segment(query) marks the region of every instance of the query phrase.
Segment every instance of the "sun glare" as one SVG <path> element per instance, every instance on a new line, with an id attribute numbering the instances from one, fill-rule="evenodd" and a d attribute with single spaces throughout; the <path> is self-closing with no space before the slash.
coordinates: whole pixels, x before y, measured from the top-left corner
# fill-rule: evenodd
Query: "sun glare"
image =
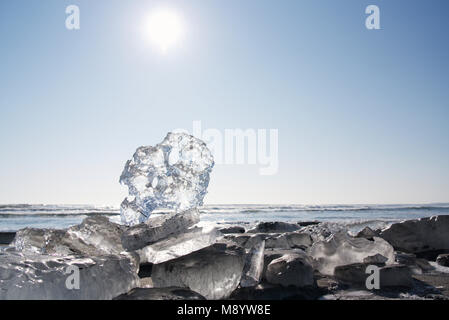
<path id="1" fill-rule="evenodd" d="M 184 27 L 182 23 L 181 19 L 178 14 L 174 11 L 169 9 L 159 9 L 151 13 L 147 21 L 146 26 L 146 30 L 149 37 L 150 42 L 155 46 L 159 48 L 164 53 L 178 44 L 184 32 Z"/>

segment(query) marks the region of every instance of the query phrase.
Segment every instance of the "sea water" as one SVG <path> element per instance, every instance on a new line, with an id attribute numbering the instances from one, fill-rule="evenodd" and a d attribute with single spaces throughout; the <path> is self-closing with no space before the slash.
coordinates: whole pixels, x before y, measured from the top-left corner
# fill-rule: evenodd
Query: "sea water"
<path id="1" fill-rule="evenodd" d="M 206 223 L 227 224 L 239 224 L 251 226 L 260 221 L 282 221 L 287 222 L 314 221 L 333 222 L 347 225 L 350 230 L 357 231 L 366 226 L 381 228 L 398 221 L 438 215 L 449 215 L 449 203 L 438 203 L 436 204 L 414 205 L 207 205 L 200 208 L 201 220 Z M 86 217 L 96 215 L 105 215 L 115 222 L 120 222 L 120 213 L 118 207 L 104 207 L 85 205 L 27 205 L 0 205 L 0 232 L 15 231 L 26 227 L 62 229 L 78 224 Z"/>

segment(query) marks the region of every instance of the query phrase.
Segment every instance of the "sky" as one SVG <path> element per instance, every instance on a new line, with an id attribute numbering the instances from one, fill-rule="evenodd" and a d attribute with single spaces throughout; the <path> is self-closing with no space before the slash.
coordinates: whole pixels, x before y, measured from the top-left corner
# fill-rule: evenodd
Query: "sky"
<path id="1" fill-rule="evenodd" d="M 125 163 L 139 146 L 159 144 L 169 131 L 178 128 L 192 129 L 192 121 L 201 121 L 203 129 L 278 129 L 279 167 L 275 175 L 260 175 L 258 165 L 217 164 L 212 173 L 206 203 L 336 204 L 415 203 L 449 202 L 449 84 L 448 1 L 362 0 L 333 1 L 289 0 L 278 1 L 252 0 L 125 1 L 117 0 L 1 0 L 0 6 L 0 203 L 30 203 L 118 205 L 127 192 L 118 180 Z M 175 46 L 163 52 L 148 41 L 147 19 L 161 7 L 175 12 L 183 24 L 183 36 Z M 369 4 L 380 7 L 380 30 L 367 30 L 365 9 Z M 80 8 L 80 30 L 68 30 L 65 24 L 69 4 Z"/>

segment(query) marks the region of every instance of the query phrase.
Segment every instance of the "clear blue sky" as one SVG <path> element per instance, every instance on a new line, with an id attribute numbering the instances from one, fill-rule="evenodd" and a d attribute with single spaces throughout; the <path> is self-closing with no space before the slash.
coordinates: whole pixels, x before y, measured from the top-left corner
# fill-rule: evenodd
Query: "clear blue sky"
<path id="1" fill-rule="evenodd" d="M 299 1 L 225 0 L 151 1 L 94 0 L 1 0 L 0 8 L 0 203 L 85 203 L 118 205 L 127 191 L 117 183 L 125 162 L 139 145 L 152 145 L 161 141 L 167 132 L 175 128 L 191 129 L 193 120 L 201 120 L 204 128 L 277 128 L 279 132 L 279 173 L 272 176 L 259 176 L 257 166 L 221 165 L 214 169 L 206 203 L 404 203 L 449 202 L 449 4 L 448 0 L 418 1 L 394 0 Z M 186 29 L 182 45 L 164 55 L 145 44 L 141 26 L 145 16 L 163 4 L 182 14 Z M 81 30 L 69 32 L 65 27 L 65 7 L 71 4 L 79 5 L 81 12 Z M 364 9 L 370 4 L 379 5 L 381 12 L 381 30 L 366 30 Z"/>

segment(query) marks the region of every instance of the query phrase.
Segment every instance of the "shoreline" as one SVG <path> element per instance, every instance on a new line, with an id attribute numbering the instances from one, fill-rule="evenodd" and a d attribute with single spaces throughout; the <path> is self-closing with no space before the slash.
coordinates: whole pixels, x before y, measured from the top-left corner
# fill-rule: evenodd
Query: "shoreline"
<path id="1" fill-rule="evenodd" d="M 33 288 L 30 292 L 22 291 L 25 297 L 33 298 L 38 291 L 50 298 L 62 291 L 57 284 L 67 277 L 64 271 L 67 266 L 77 264 L 83 270 L 83 291 L 64 291 L 64 299 L 138 299 L 149 300 L 168 299 L 253 300 L 449 300 L 449 267 L 445 267 L 449 250 L 449 216 L 438 216 L 400 222 L 383 229 L 366 228 L 356 234 L 348 233 L 348 226 L 318 221 L 303 221 L 292 223 L 278 221 L 260 222 L 255 226 L 244 223 L 217 224 L 212 229 L 202 222 L 197 209 L 184 212 L 154 217 L 143 223 L 128 227 L 114 223 L 106 217 L 88 217 L 81 224 L 62 230 L 28 228 L 15 232 L 0 232 L 0 263 L 14 276 L 1 284 L 3 299 L 17 298 L 17 292 L 8 290 L 17 286 Z M 366 285 L 367 269 L 375 266 L 379 273 L 380 288 L 374 290 Z M 42 269 L 51 274 L 45 278 L 49 282 L 42 286 Z M 15 234 L 20 247 L 10 246 Z M 110 267 L 103 269 L 104 262 Z"/>

